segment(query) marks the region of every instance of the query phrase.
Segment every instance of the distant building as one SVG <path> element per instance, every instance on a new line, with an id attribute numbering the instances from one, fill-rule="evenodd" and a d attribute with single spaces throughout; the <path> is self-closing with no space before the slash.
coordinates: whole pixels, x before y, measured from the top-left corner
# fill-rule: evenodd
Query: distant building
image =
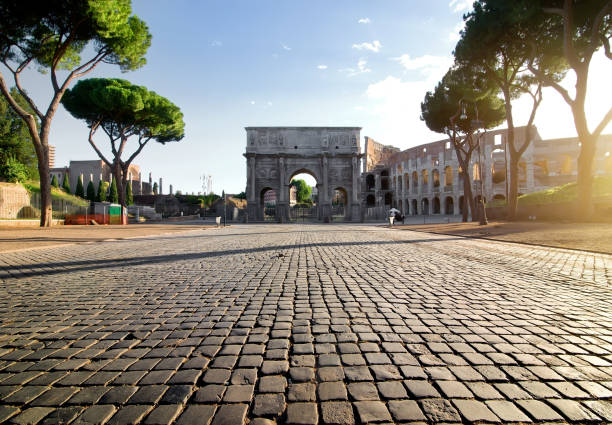
<path id="1" fill-rule="evenodd" d="M 463 177 L 454 149 L 447 139 L 421 145 L 401 151 L 397 148 L 381 145 L 366 136 L 366 155 L 362 177 L 362 200 L 364 204 L 366 217 L 384 217 L 385 211 L 392 207 L 399 209 L 404 215 L 460 214 L 464 209 Z M 519 162 L 518 185 L 519 194 L 525 194 L 576 181 L 578 156 L 580 149 L 577 138 L 569 138 L 542 140 L 536 129 L 532 127 L 532 141 Z M 509 160 L 506 156 L 507 129 L 489 131 L 481 137 L 481 159 L 476 150 L 472 156 L 469 173 L 473 181 L 472 194 L 477 202 L 480 198 L 481 183 L 485 202 L 492 199 L 505 200 L 507 196 L 507 177 L 509 173 Z M 612 135 L 602 135 L 598 140 L 593 165 L 593 175 L 612 174 Z M 525 127 L 516 127 L 516 143 L 520 146 L 524 141 Z"/>
<path id="2" fill-rule="evenodd" d="M 55 157 L 56 147 L 53 145 L 48 145 L 48 156 L 49 168 L 54 168 L 55 166 Z"/>
<path id="3" fill-rule="evenodd" d="M 84 188 L 91 180 L 96 188 L 100 180 L 108 182 L 112 182 L 112 172 L 111 168 L 107 166 L 105 162 L 101 160 L 88 160 L 84 161 L 70 161 L 69 167 L 50 168 L 50 178 L 56 177 L 61 186 L 65 175 L 67 174 L 69 179 L 70 186 L 74 192 L 79 176 L 82 176 Z M 135 194 L 148 194 L 152 193 L 152 188 L 151 183 L 143 182 L 141 178 L 140 167 L 135 164 L 131 164 L 128 170 L 128 179 L 132 184 L 132 192 Z"/>

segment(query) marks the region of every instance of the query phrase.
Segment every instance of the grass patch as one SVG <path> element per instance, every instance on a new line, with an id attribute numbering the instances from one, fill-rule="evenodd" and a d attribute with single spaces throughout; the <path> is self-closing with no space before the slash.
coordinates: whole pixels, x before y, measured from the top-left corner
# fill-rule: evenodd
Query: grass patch
<path id="1" fill-rule="evenodd" d="M 576 200 L 578 191 L 576 182 L 572 182 L 564 185 L 558 186 L 532 193 L 518 196 L 518 205 L 541 205 L 572 202 Z M 612 197 L 612 176 L 595 176 L 593 182 L 593 198 L 599 198 Z M 503 207 L 507 205 L 506 200 L 492 200 L 486 203 L 486 207 Z"/>
<path id="2" fill-rule="evenodd" d="M 85 207 L 89 205 L 89 201 L 73 195 L 67 193 L 60 189 L 55 188 L 51 186 L 51 195 L 53 200 L 62 200 L 73 204 L 79 206 Z M 30 192 L 33 193 L 40 193 L 40 186 L 39 182 L 33 181 L 29 181 L 21 184 Z"/>
<path id="3" fill-rule="evenodd" d="M 535 205 L 570 202 L 577 200 L 577 182 L 573 182 L 564 185 L 555 187 L 541 191 L 523 195 L 518 198 L 519 205 Z M 593 198 L 606 197 L 612 196 L 612 176 L 595 176 L 593 182 Z"/>

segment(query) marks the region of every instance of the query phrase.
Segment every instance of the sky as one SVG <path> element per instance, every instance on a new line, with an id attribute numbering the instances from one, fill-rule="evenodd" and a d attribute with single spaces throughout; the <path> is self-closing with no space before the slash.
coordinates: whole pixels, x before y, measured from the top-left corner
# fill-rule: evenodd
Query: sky
<path id="1" fill-rule="evenodd" d="M 133 12 L 147 23 L 153 36 L 145 67 L 123 74 L 115 66 L 101 65 L 86 77 L 106 77 L 123 78 L 152 90 L 169 99 L 181 108 L 185 121 L 185 138 L 177 143 L 148 145 L 136 159 L 145 180 L 152 171 L 154 181 L 163 176 L 165 193 L 169 184 L 185 193 L 202 191 L 201 175 L 211 175 L 214 192 L 239 193 L 246 187 L 246 164 L 243 156 L 246 146 L 245 126 L 361 126 L 361 147 L 365 136 L 403 149 L 445 138 L 428 130 L 420 118 L 420 104 L 426 92 L 433 89 L 452 63 L 452 53 L 462 27 L 462 16 L 471 8 L 471 0 L 383 0 L 290 0 L 132 0 Z M 87 142 L 88 128 L 60 107 L 52 125 L 50 143 L 56 146 L 56 166 L 68 165 L 70 160 L 97 159 L 96 154 Z M 536 122 L 542 138 L 571 137 L 576 135 L 569 108 L 553 89 L 546 89 Z M 612 88 L 612 62 L 598 53 L 593 61 L 587 102 L 591 127 L 605 114 Z M 32 69 L 24 75 L 23 82 L 37 102 L 48 102 L 51 92 L 49 77 Z M 516 125 L 527 122 L 526 98 L 515 104 Z M 107 154 L 110 150 L 109 143 L 101 134 L 98 143 Z M 571 75 L 564 84 L 571 87 Z"/>

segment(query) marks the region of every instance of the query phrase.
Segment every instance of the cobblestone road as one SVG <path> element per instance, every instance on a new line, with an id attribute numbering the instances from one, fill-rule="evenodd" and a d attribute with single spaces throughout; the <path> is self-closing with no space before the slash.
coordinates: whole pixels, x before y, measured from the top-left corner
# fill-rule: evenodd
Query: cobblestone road
<path id="1" fill-rule="evenodd" d="M 370 226 L 251 225 L 132 240 L 0 254 L 0 422 L 31 423 L 261 424 L 328 424 L 430 422 L 462 423 L 557 422 L 612 422 L 612 256 L 392 230 Z"/>

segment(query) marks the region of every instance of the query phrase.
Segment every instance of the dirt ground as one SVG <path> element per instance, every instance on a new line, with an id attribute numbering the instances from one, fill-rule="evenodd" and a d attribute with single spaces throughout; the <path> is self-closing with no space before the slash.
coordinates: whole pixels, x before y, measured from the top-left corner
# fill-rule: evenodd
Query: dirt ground
<path id="1" fill-rule="evenodd" d="M 124 226 L 118 225 L 90 226 L 57 226 L 49 228 L 25 227 L 4 227 L 0 226 L 0 253 L 22 249 L 58 245 L 81 243 L 89 243 L 112 239 L 123 239 L 197 230 L 207 229 L 215 226 L 209 224 L 198 224 L 190 221 L 189 223 L 139 224 L 132 224 Z"/>
<path id="2" fill-rule="evenodd" d="M 482 227 L 477 223 L 459 223 L 412 225 L 401 225 L 393 226 L 399 229 L 463 236 L 541 245 L 554 247 L 584 250 L 612 254 L 612 223 L 588 223 L 510 222 L 494 221 Z"/>

